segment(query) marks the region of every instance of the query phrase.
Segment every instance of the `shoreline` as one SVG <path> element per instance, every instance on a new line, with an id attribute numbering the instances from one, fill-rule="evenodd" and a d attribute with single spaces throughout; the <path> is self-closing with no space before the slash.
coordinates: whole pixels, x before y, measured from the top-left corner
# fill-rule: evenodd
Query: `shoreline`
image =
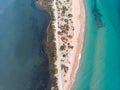
<path id="1" fill-rule="evenodd" d="M 69 80 L 68 88 L 65 90 L 71 90 L 72 87 L 74 83 L 78 69 L 79 69 L 81 58 L 84 41 L 85 31 L 85 24 L 86 18 L 85 9 L 85 5 L 83 0 L 79 0 L 79 3 L 80 7 L 79 5 L 81 12 L 79 13 L 82 13 L 82 16 L 81 16 L 79 21 L 81 22 L 82 20 L 82 23 L 80 23 L 81 25 L 80 29 L 82 29 L 79 33 L 78 42 L 76 54 L 75 58 L 76 62 L 75 61 L 72 69 L 71 78 L 70 82 Z"/>
<path id="2" fill-rule="evenodd" d="M 52 6 L 54 2 L 51 0 L 38 0 L 37 3 L 38 5 L 50 14 L 51 18 L 50 22 L 47 29 L 47 39 L 46 44 L 47 52 L 49 60 L 49 66 L 50 80 L 48 86 L 47 84 L 48 88 L 47 86 L 48 89 L 50 86 L 50 90 L 58 90 L 58 83 L 57 85 L 58 77 L 57 79 L 56 75 L 58 71 L 56 64 L 55 64 L 57 60 L 57 51 L 56 44 L 55 31 L 55 27 L 54 23 L 55 21 L 54 10 Z"/>
<path id="3" fill-rule="evenodd" d="M 69 38 L 68 41 L 67 43 L 71 43 L 70 44 L 71 47 L 67 46 L 67 47 L 66 51 L 63 50 L 62 52 L 60 49 L 61 45 L 63 45 L 65 44 L 61 39 L 60 37 L 64 37 L 63 36 L 58 34 L 61 30 L 60 26 L 65 25 L 65 24 L 62 24 L 63 21 L 60 20 L 60 18 L 64 20 L 64 18 L 60 16 L 60 14 L 62 10 L 60 10 L 59 0 L 58 1 L 56 0 L 53 1 L 49 0 L 53 3 L 49 7 L 53 9 L 47 9 L 49 5 L 49 3 L 47 7 L 46 4 L 47 6 L 46 2 L 48 1 L 41 0 L 43 1 L 38 0 L 38 3 L 40 6 L 51 14 L 52 14 L 52 19 L 48 27 L 47 34 L 47 42 L 48 56 L 50 60 L 49 59 L 50 68 L 49 66 L 50 74 L 51 78 L 54 83 L 51 87 L 51 90 L 57 90 L 55 89 L 62 90 L 70 90 L 75 80 L 76 75 L 79 67 L 82 51 L 83 46 L 84 42 L 85 22 L 86 15 L 85 14 L 85 10 L 84 1 L 82 0 L 72 0 L 68 1 L 68 8 L 70 5 L 70 8 L 68 12 L 66 10 L 67 14 L 71 13 L 72 17 L 67 17 L 67 20 L 70 20 L 71 18 L 71 24 L 69 21 L 70 27 L 68 24 L 69 29 L 71 29 L 71 31 L 68 31 L 68 34 L 63 33 L 61 34 L 65 35 L 71 34 L 72 39 Z M 54 51 L 55 59 L 52 55 L 51 57 L 51 53 L 53 53 L 51 49 L 52 46 L 49 47 L 49 45 L 55 45 L 52 47 L 56 50 Z M 50 40 L 49 37 L 51 37 L 51 34 L 54 36 L 54 40 Z M 66 72 L 62 69 L 62 65 L 64 65 L 64 69 L 67 68 L 67 72 Z M 65 53 L 66 57 L 64 59 L 62 55 L 62 54 Z M 64 6 L 63 3 L 64 0 L 61 0 L 62 6 Z M 66 60 L 70 63 L 63 62 L 62 60 L 66 61 Z M 54 70 L 58 70 L 56 71 L 51 71 L 54 67 Z M 51 28 L 52 24 L 55 27 L 53 28 Z M 54 30 L 51 32 L 49 31 L 52 29 Z M 64 36 L 65 39 L 69 37 Z M 51 41 L 55 43 L 51 43 L 48 41 Z M 71 54 L 68 56 L 66 55 Z M 67 51 L 69 52 L 66 52 Z M 54 61 L 51 61 L 52 60 Z"/>
<path id="4" fill-rule="evenodd" d="M 79 67 L 82 51 L 82 49 L 84 41 L 84 37 L 85 23 L 85 9 L 83 0 L 71 0 L 72 7 L 69 7 L 72 9 L 72 13 L 70 13 L 74 16 L 72 18 L 73 24 L 73 26 L 75 30 L 71 32 L 76 35 L 73 35 L 73 39 L 70 41 L 69 39 L 68 41 L 74 47 L 73 50 L 71 50 L 68 52 L 72 54 L 71 55 L 65 59 L 62 58 L 64 57 L 60 55 L 67 52 L 63 51 L 57 50 L 57 56 L 58 56 L 57 60 L 58 64 L 56 63 L 58 70 L 58 77 L 57 75 L 58 81 L 58 86 L 59 90 L 70 90 L 74 82 L 76 75 L 77 71 Z M 64 16 L 61 17 L 60 15 L 57 16 L 55 16 L 59 13 L 60 14 L 60 12 L 56 11 L 62 6 L 58 6 L 60 5 L 58 4 L 55 6 L 59 8 L 53 8 L 56 10 L 54 11 L 55 17 L 59 17 L 59 18 L 55 18 L 57 23 L 60 23 L 60 26 L 55 24 L 54 22 L 54 24 L 56 28 L 56 44 L 57 49 L 59 49 L 61 45 L 65 44 L 61 41 L 60 37 L 63 36 L 58 34 L 58 31 L 61 31 L 61 29 L 57 27 L 63 26 L 62 25 L 61 20 L 59 19 L 65 19 L 63 18 Z M 68 71 L 67 72 L 63 72 L 63 70 L 60 70 L 60 69 L 62 66 L 63 63 L 66 66 L 64 67 L 68 67 Z M 65 61 L 66 60 L 67 60 L 71 63 L 68 65 L 68 63 L 60 61 L 61 60 L 63 59 Z M 56 0 L 54 0 L 54 3 L 56 3 Z M 68 23 L 71 25 L 72 27 L 72 24 Z M 60 2 L 65 1 L 63 0 Z M 69 50 L 69 49 L 70 48 L 66 49 Z M 60 68 L 60 63 L 61 65 L 61 66 Z M 62 77 L 61 75 L 62 73 Z"/>

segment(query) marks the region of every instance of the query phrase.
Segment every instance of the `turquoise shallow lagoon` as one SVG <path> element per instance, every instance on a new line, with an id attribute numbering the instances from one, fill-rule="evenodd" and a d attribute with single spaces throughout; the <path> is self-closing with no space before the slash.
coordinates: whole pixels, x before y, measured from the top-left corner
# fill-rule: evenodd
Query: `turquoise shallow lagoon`
<path id="1" fill-rule="evenodd" d="M 0 90 L 44 90 L 47 84 L 49 79 L 48 64 L 48 59 L 46 54 L 45 45 L 46 33 L 46 29 L 50 20 L 50 17 L 48 13 L 38 7 L 35 2 L 37 0 L 0 0 Z"/>
<path id="2" fill-rule="evenodd" d="M 120 0 L 85 0 L 86 14 L 86 31 L 84 45 L 82 56 L 79 69 L 77 73 L 76 79 L 72 88 L 72 90 L 120 90 Z"/>

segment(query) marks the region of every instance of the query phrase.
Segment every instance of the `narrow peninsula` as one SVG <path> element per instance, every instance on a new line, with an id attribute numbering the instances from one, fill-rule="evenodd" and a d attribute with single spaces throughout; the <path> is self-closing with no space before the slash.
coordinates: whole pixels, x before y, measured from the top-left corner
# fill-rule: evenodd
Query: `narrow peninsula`
<path id="1" fill-rule="evenodd" d="M 47 49 L 49 61 L 49 70 L 51 77 L 51 90 L 70 90 L 71 87 L 73 83 L 76 73 L 77 70 L 79 66 L 79 62 L 81 57 L 83 43 L 84 39 L 85 23 L 85 9 L 83 0 L 39 0 L 38 3 L 41 6 L 50 13 L 51 17 L 51 21 L 48 28 L 47 33 Z"/>

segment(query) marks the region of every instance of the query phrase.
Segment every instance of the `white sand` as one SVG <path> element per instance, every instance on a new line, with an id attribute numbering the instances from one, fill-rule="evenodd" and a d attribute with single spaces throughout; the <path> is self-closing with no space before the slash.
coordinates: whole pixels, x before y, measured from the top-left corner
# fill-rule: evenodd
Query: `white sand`
<path id="1" fill-rule="evenodd" d="M 53 7 L 55 9 L 54 13 L 56 21 L 54 23 L 56 29 L 55 36 L 56 34 L 55 38 L 56 36 L 56 41 L 57 55 L 57 59 L 56 63 L 58 70 L 57 79 L 58 77 L 58 82 L 59 90 L 63 90 L 63 86 L 62 77 L 61 73 L 62 75 L 61 70 L 61 64 L 59 52 L 59 48 L 58 41 L 59 43 L 57 36 L 58 36 L 57 32 L 59 31 L 58 24 L 58 11 L 57 13 L 58 10 L 57 9 L 56 0 L 54 0 Z"/>
<path id="2" fill-rule="evenodd" d="M 57 55 L 57 59 L 58 59 L 56 63 L 54 64 L 56 64 L 58 69 L 58 73 L 56 77 L 58 78 L 58 83 L 57 81 L 59 89 L 60 90 L 69 90 L 71 87 L 73 83 L 75 75 L 79 65 L 79 63 L 81 56 L 82 49 L 84 37 L 85 23 L 85 10 L 83 0 L 72 0 L 72 6 L 70 6 L 72 10 L 71 12 L 73 16 L 72 18 L 73 24 L 69 24 L 74 26 L 74 30 L 72 33 L 72 31 L 67 34 L 73 33 L 73 38 L 68 40 L 68 42 L 75 48 L 71 49 L 66 49 L 68 50 L 70 55 L 68 57 L 64 58 L 62 56 L 63 53 L 67 53 L 64 51 L 60 51 L 59 49 L 62 44 L 63 46 L 63 40 L 62 42 L 61 37 L 62 36 L 58 35 L 58 31 L 60 31 L 60 28 L 58 28 L 58 22 L 59 22 L 61 26 L 62 24 L 63 26 L 64 22 L 60 20 L 66 18 L 65 16 L 63 17 L 62 18 L 58 13 L 58 8 L 57 10 L 56 0 L 54 0 L 54 3 L 53 8 L 56 10 L 54 11 L 55 19 L 56 19 L 54 23 L 56 29 L 55 36 L 56 34 L 56 39 Z M 63 64 L 67 66 L 68 66 L 68 71 L 66 73 L 61 70 L 61 64 Z M 62 2 L 64 2 L 64 0 L 59 0 Z M 66 61 L 64 62 L 60 61 L 63 60 L 62 59 Z M 62 19 L 57 18 L 60 16 L 61 18 Z M 58 7 L 62 7 L 63 6 L 58 6 Z M 69 13 L 68 11 L 67 13 Z"/>

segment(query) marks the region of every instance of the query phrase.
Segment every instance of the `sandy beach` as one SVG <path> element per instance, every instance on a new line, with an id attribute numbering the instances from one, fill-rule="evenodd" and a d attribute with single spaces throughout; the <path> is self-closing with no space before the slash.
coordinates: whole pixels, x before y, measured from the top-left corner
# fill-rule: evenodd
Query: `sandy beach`
<path id="1" fill-rule="evenodd" d="M 70 90 L 75 79 L 75 77 L 77 70 L 78 69 L 81 57 L 83 43 L 84 39 L 85 23 L 85 9 L 83 0 L 68 0 L 70 1 L 64 0 L 54 0 L 53 3 L 54 14 L 55 20 L 53 23 L 55 27 L 55 36 L 56 40 L 55 40 L 57 52 L 57 61 L 55 62 L 55 66 L 56 64 L 58 71 L 56 75 L 55 73 L 55 77 L 58 79 L 57 82 L 58 86 L 57 84 L 59 90 Z M 52 90 L 54 90 L 53 88 Z"/>
<path id="2" fill-rule="evenodd" d="M 54 24 L 56 29 L 56 39 L 57 55 L 58 59 L 56 63 L 58 70 L 57 79 L 58 77 L 58 84 L 59 90 L 70 90 L 71 87 L 75 78 L 76 73 L 79 66 L 79 64 L 81 56 L 82 49 L 84 37 L 85 23 L 85 9 L 84 5 L 83 0 L 70 0 L 69 3 L 68 3 L 63 0 L 61 0 L 60 4 L 55 0 L 54 1 L 54 3 L 53 8 L 55 9 L 54 13 L 55 15 L 55 19 L 56 19 Z M 63 29 L 59 28 L 65 25 L 67 24 L 62 20 L 68 20 L 67 19 L 72 21 L 67 23 L 68 25 L 69 23 L 69 29 L 71 29 L 72 30 L 68 30 L 67 34 L 65 33 L 63 33 Z M 62 12 L 59 10 L 62 8 L 61 3 L 66 3 L 66 7 L 65 8 L 69 8 L 67 13 L 67 10 L 66 13 L 62 15 L 61 16 Z M 72 16 L 70 20 L 68 17 L 66 17 L 69 12 L 70 14 L 71 12 Z M 61 47 L 65 47 L 65 49 L 64 50 L 60 50 Z M 74 29 L 72 28 L 73 26 L 74 28 Z M 64 69 L 64 70 L 62 69 L 63 67 Z M 56 4 L 57 2 L 57 6 Z M 64 8 L 64 4 L 63 5 Z M 68 36 L 69 34 L 69 38 Z M 66 68 L 66 72 L 65 70 Z"/>
<path id="3" fill-rule="evenodd" d="M 73 25 L 75 29 L 76 37 L 74 38 L 74 42 L 73 40 L 75 46 L 76 46 L 74 50 L 73 56 L 71 56 L 72 62 L 73 60 L 73 65 L 71 65 L 72 69 L 71 67 L 71 74 L 69 74 L 70 76 L 68 84 L 66 84 L 66 88 L 63 90 L 70 90 L 71 87 L 75 79 L 76 74 L 79 67 L 80 59 L 81 59 L 82 49 L 84 41 L 85 24 L 85 9 L 83 0 L 73 0 L 72 3 L 72 8 L 73 20 L 72 18 L 73 22 Z"/>

